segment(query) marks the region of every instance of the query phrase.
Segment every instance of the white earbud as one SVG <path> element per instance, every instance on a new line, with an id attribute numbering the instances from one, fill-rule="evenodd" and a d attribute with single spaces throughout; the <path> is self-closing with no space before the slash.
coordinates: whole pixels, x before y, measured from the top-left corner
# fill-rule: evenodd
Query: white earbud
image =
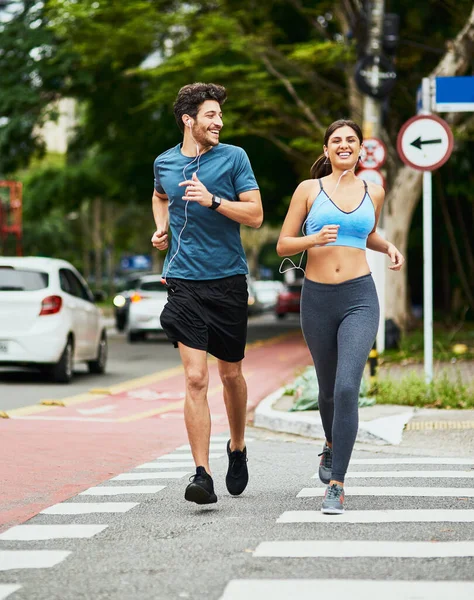
<path id="1" fill-rule="evenodd" d="M 187 126 L 190 127 L 191 127 L 191 121 L 189 118 L 186 123 Z"/>

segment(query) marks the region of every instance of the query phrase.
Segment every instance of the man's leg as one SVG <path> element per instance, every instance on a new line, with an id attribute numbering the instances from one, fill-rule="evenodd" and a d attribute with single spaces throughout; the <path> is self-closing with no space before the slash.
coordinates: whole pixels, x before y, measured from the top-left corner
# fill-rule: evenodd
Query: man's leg
<path id="1" fill-rule="evenodd" d="M 186 388 L 186 394 L 184 410 L 185 422 L 189 441 L 196 466 L 203 466 L 210 475 L 209 458 L 209 449 L 211 425 L 210 413 L 208 404 L 207 395 L 209 378 L 207 360 L 207 355 L 205 351 L 191 348 L 179 343 L 179 349 L 185 372 Z"/>
<path id="2" fill-rule="evenodd" d="M 227 362 L 222 360 L 218 360 L 218 365 L 220 377 L 223 384 L 223 394 L 229 423 L 231 440 L 230 447 L 230 451 L 243 450 L 245 446 L 244 436 L 245 435 L 247 397 L 247 386 L 242 371 L 242 361 L 236 362 Z"/>

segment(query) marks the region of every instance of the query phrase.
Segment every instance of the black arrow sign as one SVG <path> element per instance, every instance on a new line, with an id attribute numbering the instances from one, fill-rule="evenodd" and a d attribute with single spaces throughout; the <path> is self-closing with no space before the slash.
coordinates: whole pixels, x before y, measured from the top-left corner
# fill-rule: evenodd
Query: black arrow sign
<path id="1" fill-rule="evenodd" d="M 422 149 L 422 145 L 429 144 L 435 144 L 442 143 L 442 139 L 437 139 L 427 140 L 421 141 L 421 136 L 414 140 L 411 144 L 411 145 L 421 150 Z"/>

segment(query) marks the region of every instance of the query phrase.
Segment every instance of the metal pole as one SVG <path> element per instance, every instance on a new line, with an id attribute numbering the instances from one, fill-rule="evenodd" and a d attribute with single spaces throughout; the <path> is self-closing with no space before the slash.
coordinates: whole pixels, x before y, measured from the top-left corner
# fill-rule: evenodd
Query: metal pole
<path id="1" fill-rule="evenodd" d="M 426 170 L 423 174 L 423 285 L 424 289 L 423 298 L 424 344 L 424 361 L 425 379 L 427 383 L 431 383 L 433 376 L 433 298 L 432 257 L 432 173 Z M 422 83 L 422 110 L 423 114 L 431 114 L 431 82 L 429 78 L 423 78 Z"/>
<path id="2" fill-rule="evenodd" d="M 386 270 L 384 257 L 377 254 L 372 261 L 373 266 L 372 270 L 379 298 L 380 312 L 379 326 L 376 338 L 376 350 L 378 354 L 385 350 L 385 296 Z M 367 53 L 374 56 L 382 55 L 382 41 L 385 4 L 384 0 L 374 0 L 370 2 L 369 30 L 368 34 Z M 362 128 L 364 138 L 380 138 L 381 129 L 382 111 L 380 100 L 365 95 L 363 101 L 363 119 Z M 371 81 L 375 88 L 378 84 L 380 71 L 378 65 L 374 63 L 371 74 Z M 384 218 L 383 211 L 379 218 L 377 232 L 384 237 L 383 222 Z"/>

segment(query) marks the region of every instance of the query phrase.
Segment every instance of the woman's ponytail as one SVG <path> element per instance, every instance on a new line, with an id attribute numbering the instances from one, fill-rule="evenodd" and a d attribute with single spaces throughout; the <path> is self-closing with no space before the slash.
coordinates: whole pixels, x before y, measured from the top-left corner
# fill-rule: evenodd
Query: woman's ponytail
<path id="1" fill-rule="evenodd" d="M 330 162 L 326 155 L 322 153 L 318 158 L 312 166 L 310 170 L 310 175 L 312 179 L 318 179 L 326 176 L 332 173 L 332 167 Z"/>

